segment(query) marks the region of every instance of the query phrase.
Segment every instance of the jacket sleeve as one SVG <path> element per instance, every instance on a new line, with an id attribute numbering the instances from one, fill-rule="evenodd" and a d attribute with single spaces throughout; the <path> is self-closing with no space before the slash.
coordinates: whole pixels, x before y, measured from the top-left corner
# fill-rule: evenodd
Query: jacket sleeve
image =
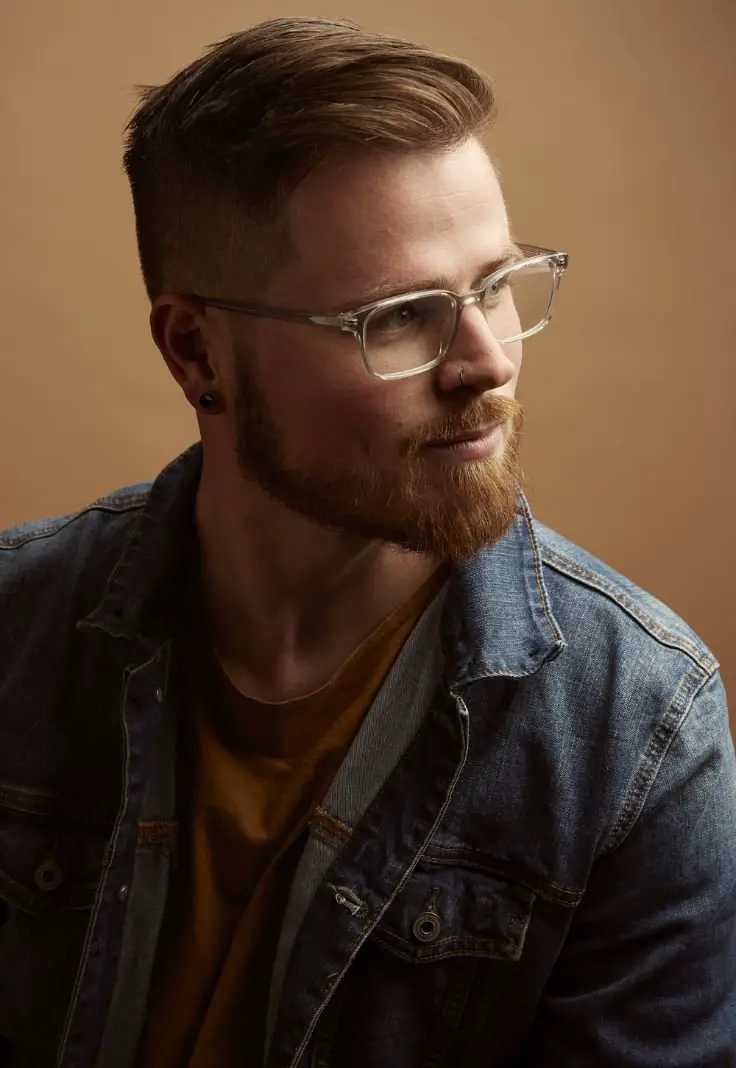
<path id="1" fill-rule="evenodd" d="M 544 995 L 536 1021 L 528 1065 L 536 1068 L 732 1068 L 736 1063 L 736 766 L 723 687 L 718 673 L 706 679 L 674 734 L 647 791 L 632 785 L 627 806 L 633 813 L 624 832 L 607 842 L 593 870 L 589 884 Z M 644 783 L 647 753 L 643 755 L 637 783 Z"/>

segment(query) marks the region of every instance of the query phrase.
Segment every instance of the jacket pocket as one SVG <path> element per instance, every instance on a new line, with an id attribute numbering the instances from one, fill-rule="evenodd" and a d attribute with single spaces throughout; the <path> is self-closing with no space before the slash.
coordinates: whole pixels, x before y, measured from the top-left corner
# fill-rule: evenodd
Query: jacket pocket
<path id="1" fill-rule="evenodd" d="M 61 799 L 0 784 L 0 1040 L 15 1052 L 11 1064 L 51 1064 L 71 993 L 111 829 L 94 823 Z"/>
<path id="2" fill-rule="evenodd" d="M 374 941 L 406 960 L 418 963 L 467 956 L 517 961 L 521 958 L 527 931 L 531 920 L 535 895 L 523 886 L 492 876 L 460 868 L 440 869 L 428 864 L 413 874 L 373 934 Z"/>
<path id="3" fill-rule="evenodd" d="M 313 1063 L 334 1066 L 350 1063 L 352 1068 L 433 1068 L 474 1064 L 470 1051 L 476 1034 L 496 1012 L 508 1012 L 507 996 L 522 971 L 536 900 L 534 892 L 519 883 L 472 869 L 425 859 L 414 871 L 360 951 L 337 992 L 339 1015 L 330 1049 Z M 495 1050 L 499 1057 L 493 1064 L 503 1064 L 503 1051 Z"/>
<path id="4" fill-rule="evenodd" d="M 30 813 L 0 799 L 0 897 L 13 907 L 35 916 L 52 910 L 89 908 L 93 902 L 107 838 L 99 829 L 70 824 L 61 807 L 55 812 L 46 799 L 45 814 Z"/>

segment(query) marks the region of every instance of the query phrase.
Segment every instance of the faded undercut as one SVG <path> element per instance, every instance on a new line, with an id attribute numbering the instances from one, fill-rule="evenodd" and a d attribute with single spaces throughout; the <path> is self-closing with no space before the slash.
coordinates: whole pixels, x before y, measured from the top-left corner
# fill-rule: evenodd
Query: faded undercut
<path id="1" fill-rule="evenodd" d="M 310 18 L 278 18 L 225 38 L 161 86 L 142 88 L 140 104 L 127 126 L 124 166 L 131 185 L 142 274 L 150 300 L 167 291 L 202 291 L 234 297 L 253 294 L 289 247 L 282 219 L 284 203 L 301 180 L 329 153 L 337 149 L 396 151 L 452 149 L 482 131 L 494 117 L 494 93 L 489 79 L 469 63 L 404 40 L 369 32 L 350 22 Z"/>

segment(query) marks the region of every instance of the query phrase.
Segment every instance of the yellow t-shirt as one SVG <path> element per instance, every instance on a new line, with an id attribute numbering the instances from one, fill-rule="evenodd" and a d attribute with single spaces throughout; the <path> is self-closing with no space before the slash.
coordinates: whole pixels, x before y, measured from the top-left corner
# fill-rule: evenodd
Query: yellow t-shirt
<path id="1" fill-rule="evenodd" d="M 186 649 L 183 664 L 186 711 L 180 778 L 187 783 L 180 864 L 169 895 L 138 1059 L 139 1068 L 225 1068 L 262 1064 L 265 1020 L 273 959 L 289 886 L 312 813 L 326 793 L 363 718 L 390 667 L 421 614 L 438 591 L 445 576 L 440 570 L 368 637 L 329 683 L 311 695 L 277 705 L 259 702 L 242 695 L 214 659 Z"/>

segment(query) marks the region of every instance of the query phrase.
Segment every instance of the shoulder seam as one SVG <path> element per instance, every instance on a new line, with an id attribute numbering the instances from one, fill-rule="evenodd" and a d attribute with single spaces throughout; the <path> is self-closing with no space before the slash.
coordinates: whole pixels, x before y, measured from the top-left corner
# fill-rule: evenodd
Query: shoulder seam
<path id="1" fill-rule="evenodd" d="M 682 677 L 673 698 L 661 720 L 657 723 L 640 760 L 621 810 L 610 832 L 602 846 L 602 853 L 607 854 L 620 847 L 631 832 L 641 816 L 654 784 L 667 757 L 673 741 L 690 715 L 695 700 L 716 674 L 715 668 L 709 673 L 703 674 L 696 672 L 694 665 Z"/>
<path id="2" fill-rule="evenodd" d="M 710 652 L 699 646 L 684 634 L 679 633 L 665 626 L 651 615 L 622 589 L 589 569 L 575 562 L 541 542 L 540 546 L 543 562 L 553 569 L 609 598 L 662 644 L 671 648 L 677 649 L 687 655 L 703 672 L 710 673 L 718 667 L 718 663 Z"/>
<path id="3" fill-rule="evenodd" d="M 145 503 L 149 494 L 148 490 L 139 492 L 117 505 L 109 498 L 102 498 L 73 513 L 55 518 L 42 525 L 35 527 L 26 534 L 10 541 L 3 541 L 0 535 L 0 551 L 11 551 L 29 543 L 53 536 L 91 512 L 101 512 L 120 515 L 139 510 Z"/>

